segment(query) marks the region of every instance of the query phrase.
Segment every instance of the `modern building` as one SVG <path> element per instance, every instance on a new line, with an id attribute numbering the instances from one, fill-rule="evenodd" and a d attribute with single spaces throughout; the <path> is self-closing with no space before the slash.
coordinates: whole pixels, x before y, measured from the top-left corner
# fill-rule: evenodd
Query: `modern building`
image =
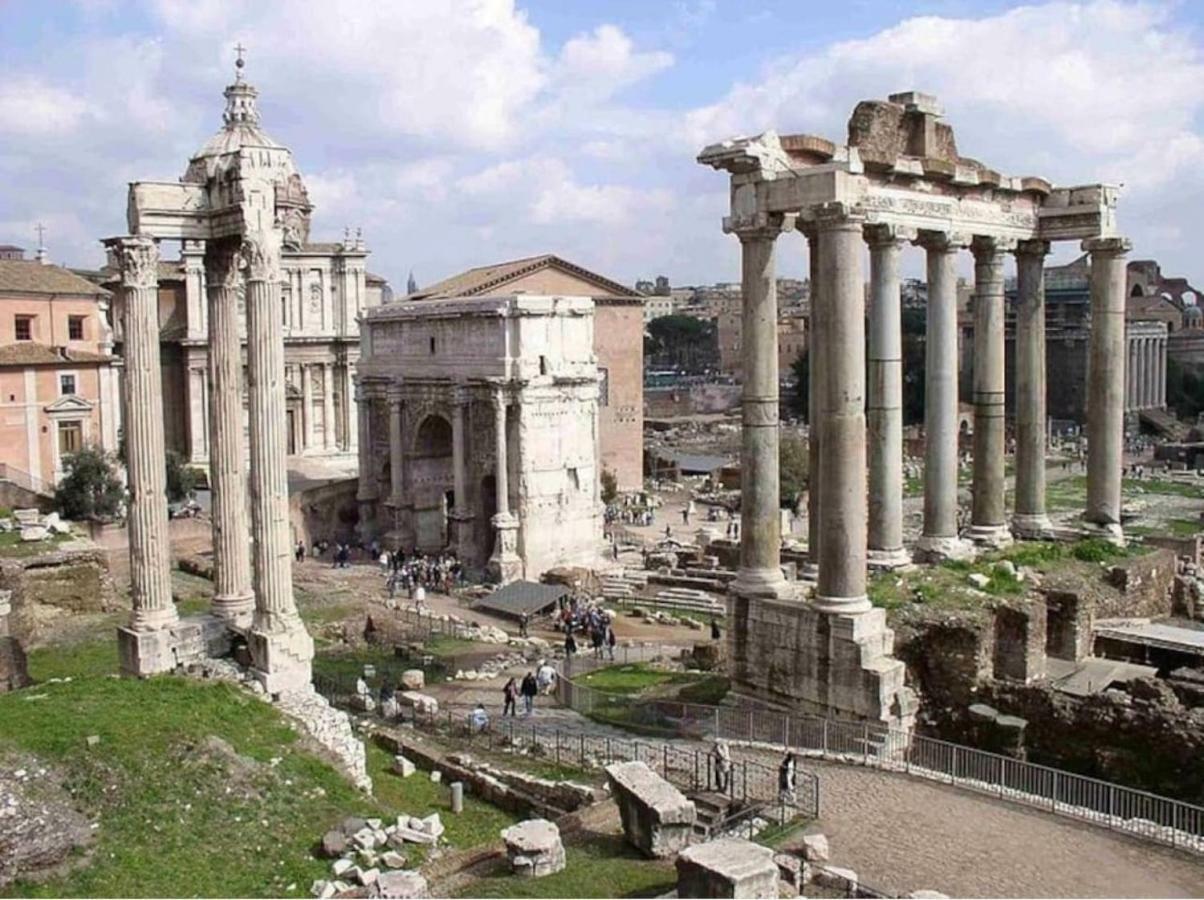
<path id="1" fill-rule="evenodd" d="M 619 490 L 637 490 L 643 485 L 643 346 L 644 304 L 648 299 L 621 284 L 554 255 L 543 255 L 473 268 L 407 295 L 405 301 L 529 294 L 590 297 L 594 302 L 593 342 L 600 380 L 599 419 L 601 469 L 614 473 Z"/>
<path id="2" fill-rule="evenodd" d="M 0 456 L 5 480 L 34 492 L 47 493 L 61 476 L 66 455 L 92 444 L 109 451 L 118 450 L 121 414 L 116 371 L 119 361 L 113 354 L 113 335 L 108 321 L 109 292 L 65 268 L 47 263 L 41 250 L 38 260 L 26 260 L 20 248 L 5 246 L 0 257 Z"/>

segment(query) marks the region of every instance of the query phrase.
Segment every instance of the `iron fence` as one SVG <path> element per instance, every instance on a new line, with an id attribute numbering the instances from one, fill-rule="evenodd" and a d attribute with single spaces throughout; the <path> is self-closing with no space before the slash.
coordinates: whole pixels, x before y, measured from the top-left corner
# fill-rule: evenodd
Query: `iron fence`
<path id="1" fill-rule="evenodd" d="M 746 705 L 737 707 L 711 706 L 668 700 L 644 700 L 602 692 L 562 677 L 556 683 L 556 698 L 563 705 L 601 722 L 668 739 L 727 740 L 734 743 L 793 749 L 804 755 L 840 762 L 854 763 L 937 781 L 1091 823 L 1119 832 L 1198 853 L 1204 853 L 1204 807 L 1105 781 L 868 722 L 851 722 L 810 715 L 792 714 Z"/>

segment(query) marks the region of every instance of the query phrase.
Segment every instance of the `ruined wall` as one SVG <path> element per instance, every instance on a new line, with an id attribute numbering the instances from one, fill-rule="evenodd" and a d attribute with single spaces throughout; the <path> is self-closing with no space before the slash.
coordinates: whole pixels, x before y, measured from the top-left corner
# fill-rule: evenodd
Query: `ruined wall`
<path id="1" fill-rule="evenodd" d="M 737 385 L 704 384 L 678 387 L 649 389 L 644 392 L 644 415 L 649 418 L 669 418 L 702 414 L 735 413 L 740 407 L 741 387 Z"/>
<path id="2" fill-rule="evenodd" d="M 7 591 L 0 591 L 0 693 L 19 689 L 30 684 L 27 668 L 27 660 L 21 644 L 10 633 L 11 592 Z"/>
<path id="3" fill-rule="evenodd" d="M 308 548 L 318 541 L 325 539 L 334 542 L 347 542 L 353 540 L 359 519 L 359 510 L 355 497 L 359 479 L 351 478 L 312 487 L 290 494 L 289 501 L 290 524 L 293 541 L 302 540 Z"/>
<path id="4" fill-rule="evenodd" d="M 108 612 L 121 608 L 102 550 L 96 549 L 47 552 L 31 558 L 5 560 L 0 565 L 0 590 L 12 590 L 12 613 L 9 626 L 12 635 L 27 645 L 38 636 L 39 629 L 47 622 L 66 614 Z"/>
<path id="5" fill-rule="evenodd" d="M 644 406 L 643 371 L 643 316 L 642 301 L 610 303 L 599 299 L 595 307 L 594 342 L 599 368 L 604 371 L 604 382 L 600 385 L 599 424 L 601 467 L 615 474 L 619 491 L 639 490 L 643 483 L 643 428 Z"/>
<path id="6" fill-rule="evenodd" d="M 1172 587 L 1177 568 L 1175 552 L 1165 549 L 1158 549 L 1144 555 L 1117 563 L 1108 570 L 1107 581 L 1122 594 L 1101 593 L 1096 602 L 1095 614 L 1097 618 L 1134 617 L 1154 617 L 1170 615 Z"/>

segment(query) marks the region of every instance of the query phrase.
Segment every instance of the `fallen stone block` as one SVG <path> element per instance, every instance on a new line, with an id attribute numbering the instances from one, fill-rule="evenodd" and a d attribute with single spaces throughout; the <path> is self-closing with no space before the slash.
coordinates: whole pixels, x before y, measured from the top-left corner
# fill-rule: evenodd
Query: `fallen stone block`
<path id="1" fill-rule="evenodd" d="M 802 858 L 809 863 L 826 863 L 830 858 L 829 842 L 824 834 L 820 833 L 805 834 L 802 838 L 801 849 Z"/>
<path id="2" fill-rule="evenodd" d="M 413 690 L 407 690 L 396 694 L 399 704 L 412 708 L 416 713 L 426 715 L 434 715 L 438 713 L 439 706 L 436 698 Z"/>
<path id="3" fill-rule="evenodd" d="M 837 891 L 845 892 L 850 897 L 856 892 L 858 884 L 858 876 L 856 872 L 850 869 L 842 867 L 828 866 L 821 867 L 817 866 L 814 870 L 811 879 L 814 884 Z"/>
<path id="4" fill-rule="evenodd" d="M 677 879 L 677 893 L 679 897 L 737 898 L 777 898 L 779 870 L 772 849 L 738 838 L 725 838 L 684 848 L 676 859 Z"/>
<path id="5" fill-rule="evenodd" d="M 506 846 L 507 854 L 513 873 L 522 877 L 543 877 L 565 869 L 566 858 L 558 827 L 547 819 L 532 819 L 521 822 L 502 831 L 501 836 Z"/>
<path id="6" fill-rule="evenodd" d="M 788 886 L 796 896 L 801 892 L 804 886 L 803 874 L 804 870 L 804 861 L 797 856 L 787 853 L 774 853 L 773 860 L 778 869 L 778 876 L 779 882 Z"/>
<path id="7" fill-rule="evenodd" d="M 415 764 L 403 755 L 399 754 L 394 757 L 392 768 L 393 772 L 403 778 L 407 778 L 414 774 L 416 770 Z"/>
<path id="8" fill-rule="evenodd" d="M 430 773 L 430 781 L 433 783 L 440 783 L 442 778 L 442 773 L 438 770 L 432 770 Z"/>
<path id="9" fill-rule="evenodd" d="M 401 684 L 406 691 L 420 691 L 425 685 L 425 675 L 423 670 L 419 669 L 408 669 L 403 672 L 401 676 Z"/>
<path id="10" fill-rule="evenodd" d="M 380 873 L 379 869 L 374 867 L 364 870 L 360 870 L 358 876 L 358 880 L 361 885 L 368 886 L 374 883 L 378 880 Z"/>
<path id="11" fill-rule="evenodd" d="M 348 845 L 348 841 L 346 835 L 340 830 L 334 830 L 332 829 L 323 836 L 321 845 L 322 851 L 322 855 L 328 858 L 336 858 L 342 856 L 347 849 Z"/>
<path id="12" fill-rule="evenodd" d="M 332 868 L 332 872 L 336 877 L 340 877 L 346 875 L 351 878 L 350 872 L 355 867 L 353 861 L 347 858 L 341 858 L 334 861 Z"/>
<path id="13" fill-rule="evenodd" d="M 937 891 L 922 889 L 911 892 L 905 896 L 914 900 L 948 900 L 948 895 Z"/>
<path id="14" fill-rule="evenodd" d="M 415 871 L 389 871 L 380 874 L 370 892 L 370 897 L 381 898 L 390 898 L 390 900 L 417 900 L 429 897 L 429 890 L 427 881 L 421 874 Z"/>
<path id="15" fill-rule="evenodd" d="M 390 869 L 395 869 L 404 868 L 407 861 L 404 855 L 394 850 L 389 850 L 380 856 L 380 862 L 386 867 Z"/>
<path id="16" fill-rule="evenodd" d="M 696 816 L 695 804 L 670 783 L 656 774 L 644 762 L 633 761 L 611 764 L 605 768 L 613 795 L 619 807 L 625 838 L 629 844 L 652 858 L 670 858 L 690 843 Z"/>

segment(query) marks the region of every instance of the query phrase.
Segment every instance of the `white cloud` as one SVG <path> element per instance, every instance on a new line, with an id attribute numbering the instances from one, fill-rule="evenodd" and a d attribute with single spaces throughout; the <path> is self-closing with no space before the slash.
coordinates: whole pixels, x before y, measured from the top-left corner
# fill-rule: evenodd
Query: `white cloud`
<path id="1" fill-rule="evenodd" d="M 566 42 L 560 53 L 554 73 L 554 78 L 559 91 L 567 98 L 577 101 L 600 101 L 619 93 L 626 88 L 673 65 L 673 55 L 664 51 L 638 52 L 632 40 L 621 30 L 612 24 L 602 24 L 591 33 L 579 35 Z"/>
<path id="2" fill-rule="evenodd" d="M 0 134 L 16 136 L 59 136 L 72 133 L 83 124 L 87 110 L 86 103 L 68 90 L 31 78 L 17 78 L 0 83 Z"/>

